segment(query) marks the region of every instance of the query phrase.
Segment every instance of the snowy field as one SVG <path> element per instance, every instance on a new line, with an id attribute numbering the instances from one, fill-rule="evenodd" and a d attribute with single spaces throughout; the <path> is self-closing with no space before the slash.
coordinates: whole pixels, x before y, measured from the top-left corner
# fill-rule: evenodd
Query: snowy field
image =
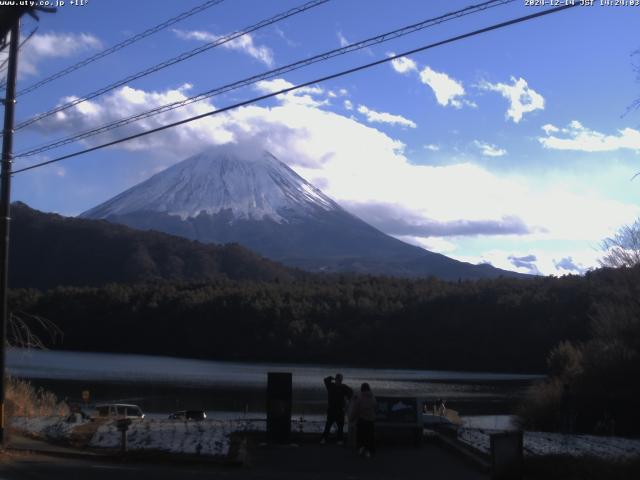
<path id="1" fill-rule="evenodd" d="M 517 417 L 513 415 L 478 415 L 474 416 L 461 416 L 462 424 L 465 428 L 474 429 L 505 431 L 515 430 L 517 428 L 515 422 Z"/>
<path id="2" fill-rule="evenodd" d="M 537 432 L 530 432 L 526 431 L 523 437 L 524 456 L 563 455 L 577 457 L 593 457 L 612 460 L 623 460 L 640 456 L 640 440 L 615 437 L 608 437 L 585 435 L 565 435 L 557 433 Z M 458 432 L 458 440 L 459 440 L 486 454 L 490 454 L 490 434 L 498 431 L 481 429 L 461 428 Z"/>
<path id="3" fill-rule="evenodd" d="M 229 453 L 230 445 L 230 437 L 232 433 L 242 431 L 254 431 L 260 428 L 262 423 L 256 424 L 250 421 L 219 421 L 215 420 L 198 422 L 190 422 L 171 420 L 152 420 L 132 423 L 128 431 L 128 450 L 149 450 L 176 453 L 226 457 Z M 120 448 L 121 442 L 121 432 L 118 431 L 114 422 L 110 422 L 100 426 L 87 446 L 94 448 Z"/>
<path id="4" fill-rule="evenodd" d="M 17 430 L 38 436 L 51 441 L 61 441 L 67 439 L 79 424 L 65 421 L 60 416 L 46 416 L 42 417 L 13 417 L 11 426 Z"/>
<path id="5" fill-rule="evenodd" d="M 245 418 L 206 420 L 201 422 L 160 419 L 148 419 L 132 422 L 128 432 L 128 448 L 133 451 L 147 450 L 178 454 L 193 454 L 218 457 L 227 457 L 230 451 L 232 434 L 237 432 L 266 431 L 266 420 Z M 586 456 L 614 460 L 622 460 L 640 456 L 640 439 L 583 435 L 566 435 L 542 432 L 524 432 L 524 456 L 563 455 L 578 457 Z M 13 420 L 12 426 L 21 431 L 55 442 L 68 440 L 76 427 L 87 426 L 88 421 L 71 423 L 60 417 L 38 417 L 32 418 L 18 417 Z M 93 448 L 120 449 L 121 434 L 113 420 L 98 426 L 87 446 Z M 486 454 L 490 454 L 490 434 L 503 431 L 478 428 L 462 428 L 457 432 L 459 440 Z M 321 434 L 324 426 L 324 421 L 293 418 L 292 423 L 292 432 Z"/>
<path id="6" fill-rule="evenodd" d="M 231 434 L 238 432 L 259 431 L 266 431 L 266 423 L 263 419 L 207 420 L 198 422 L 177 420 L 151 419 L 152 420 L 134 421 L 130 426 L 128 432 L 128 449 L 134 451 L 144 450 L 171 453 L 193 454 L 220 457 L 228 457 L 231 445 Z M 32 418 L 18 417 L 13 420 L 13 427 L 26 433 L 52 441 L 63 441 L 69 439 L 75 428 L 88 425 L 88 421 L 71 423 L 60 417 L 38 417 Z M 117 430 L 115 421 L 110 421 L 99 426 L 86 446 L 94 448 L 119 449 L 121 444 L 121 433 Z M 323 421 L 292 419 L 292 432 L 321 434 L 324 426 Z"/>
<path id="7" fill-rule="evenodd" d="M 136 422 L 131 425 L 128 432 L 128 446 L 130 450 L 151 450 L 175 453 L 193 454 L 215 456 L 227 456 L 229 452 L 231 434 L 239 432 L 266 431 L 266 422 L 262 420 L 240 419 L 238 420 L 207 420 L 198 422 L 174 420 L 148 420 Z M 110 422 L 99 427 L 89 444 L 90 447 L 105 448 L 120 448 L 121 434 L 116 428 L 115 423 Z M 322 433 L 325 422 L 292 420 L 292 431 L 304 433 Z"/>

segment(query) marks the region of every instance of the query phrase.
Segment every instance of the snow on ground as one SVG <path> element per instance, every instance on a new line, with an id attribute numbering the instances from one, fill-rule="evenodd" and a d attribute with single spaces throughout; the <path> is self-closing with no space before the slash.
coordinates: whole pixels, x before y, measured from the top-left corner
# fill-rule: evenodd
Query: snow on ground
<path id="1" fill-rule="evenodd" d="M 130 426 L 127 435 L 129 450 L 150 450 L 174 453 L 195 454 L 213 456 L 227 456 L 230 450 L 232 433 L 254 431 L 266 431 L 266 423 L 265 419 L 243 419 L 207 420 L 198 422 L 192 421 L 157 419 L 146 419 L 141 421 L 134 420 Z M 87 422 L 68 422 L 62 417 L 18 417 L 13 420 L 13 427 L 24 432 L 54 441 L 69 440 L 74 428 Z M 87 445 L 93 448 L 121 448 L 121 432 L 117 430 L 115 420 L 100 425 Z M 294 418 L 291 425 L 293 433 L 322 433 L 325 422 Z"/>
<path id="2" fill-rule="evenodd" d="M 11 424 L 15 429 L 45 438 L 45 439 L 57 441 L 68 438 L 72 431 L 79 423 L 67 421 L 66 417 L 54 416 L 43 416 L 41 417 L 14 417 Z"/>
<path id="3" fill-rule="evenodd" d="M 198 422 L 175 420 L 154 420 L 135 421 L 128 429 L 128 449 L 133 450 L 153 450 L 174 453 L 194 454 L 216 456 L 227 456 L 230 448 L 230 435 L 235 432 L 266 431 L 266 421 L 258 419 L 221 420 L 207 420 Z M 116 428 L 115 422 L 109 422 L 99 427 L 89 444 L 90 447 L 107 448 L 119 448 L 121 440 L 121 433 Z M 313 433 L 321 433 L 324 426 L 323 422 L 294 419 L 292 423 L 292 432 Z"/>
<path id="4" fill-rule="evenodd" d="M 128 449 L 133 450 L 152 450 L 173 453 L 196 454 L 211 456 L 228 456 L 231 444 L 231 434 L 237 432 L 266 431 L 266 419 L 246 419 L 205 420 L 200 422 L 160 419 L 152 419 L 133 422 L 128 431 Z M 589 456 L 607 459 L 625 459 L 640 456 L 640 439 L 629 439 L 617 437 L 606 437 L 586 435 L 565 435 L 557 433 L 535 432 L 523 432 L 524 456 L 565 455 L 577 457 Z M 53 441 L 61 441 L 69 439 L 75 427 L 86 424 L 78 418 L 76 422 L 69 422 L 65 417 L 51 416 L 29 418 L 25 417 L 15 417 L 12 421 L 12 426 L 17 429 Z M 457 435 L 459 440 L 486 454 L 490 454 L 490 435 L 501 430 L 473 428 L 460 428 Z M 87 446 L 95 448 L 120 448 L 121 434 L 117 429 L 115 421 L 110 421 L 99 426 Z M 291 429 L 293 433 L 322 433 L 325 422 L 317 420 L 307 420 L 301 417 L 292 419 Z"/>
<path id="5" fill-rule="evenodd" d="M 462 426 L 469 429 L 498 430 L 503 431 L 509 431 L 517 429 L 515 422 L 517 417 L 513 415 L 479 415 L 475 416 L 461 416 Z"/>
<path id="6" fill-rule="evenodd" d="M 151 450 L 175 453 L 196 454 L 214 456 L 227 456 L 230 448 L 230 434 L 237 431 L 256 430 L 250 421 L 243 422 L 210 420 L 199 422 L 188 422 L 176 420 L 151 420 L 147 421 L 135 421 L 131 424 L 127 433 L 128 437 L 128 449 L 133 450 Z M 108 448 L 119 448 L 121 444 L 121 432 L 117 430 L 115 422 L 109 422 L 100 426 L 89 443 L 89 447 Z"/>
<path id="7" fill-rule="evenodd" d="M 566 435 L 558 433 L 532 432 L 526 431 L 523 436 L 524 456 L 563 455 L 578 457 L 587 456 L 615 460 L 621 460 L 640 456 L 640 440 L 615 437 L 608 437 L 585 435 Z M 465 428 L 458 431 L 458 440 L 463 442 L 486 454 L 490 454 L 490 434 L 499 432 L 495 430 L 471 429 Z"/>

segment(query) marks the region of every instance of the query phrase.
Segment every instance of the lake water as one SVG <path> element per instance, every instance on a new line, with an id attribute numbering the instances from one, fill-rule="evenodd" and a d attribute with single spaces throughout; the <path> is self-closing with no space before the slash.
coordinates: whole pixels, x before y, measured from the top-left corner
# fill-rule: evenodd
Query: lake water
<path id="1" fill-rule="evenodd" d="M 289 372 L 293 373 L 294 409 L 295 414 L 318 415 L 325 409 L 326 395 L 322 378 L 339 372 L 344 374 L 346 384 L 356 388 L 363 382 L 368 382 L 376 395 L 413 396 L 432 402 L 439 398 L 447 399 L 448 405 L 464 414 L 505 414 L 523 393 L 529 384 L 540 376 L 490 373 L 417 370 L 357 368 L 340 366 L 227 362 L 140 355 L 10 349 L 7 353 L 7 366 L 11 375 L 32 380 L 34 384 L 50 389 L 60 396 L 78 400 L 83 390 L 90 390 L 91 402 L 130 402 L 140 404 L 146 411 L 161 413 L 181 409 L 202 409 L 212 412 L 241 412 L 245 414 L 260 414 L 264 412 L 267 372 Z"/>

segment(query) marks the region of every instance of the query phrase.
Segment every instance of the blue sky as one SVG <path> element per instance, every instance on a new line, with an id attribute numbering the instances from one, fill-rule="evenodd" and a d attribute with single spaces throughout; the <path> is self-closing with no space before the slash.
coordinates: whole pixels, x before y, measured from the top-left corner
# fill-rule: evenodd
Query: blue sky
<path id="1" fill-rule="evenodd" d="M 393 236 L 465 261 L 490 263 L 503 268 L 545 274 L 576 273 L 597 265 L 600 240 L 640 216 L 639 183 L 630 179 L 640 168 L 640 113 L 626 110 L 640 94 L 635 65 L 640 64 L 638 26 L 640 7 L 576 7 L 576 8 L 438 48 L 284 96 L 149 137 L 15 176 L 13 197 L 39 209 L 75 216 L 168 166 L 212 144 L 235 142 L 266 148 L 352 212 Z M 353 42 L 476 3 L 466 0 L 428 1 L 334 0 L 151 75 L 17 132 L 15 152 L 136 113 Z M 19 99 L 18 122 L 193 48 L 303 3 L 285 0 L 228 0 Z M 18 89 L 203 2 L 91 0 L 83 7 L 63 6 L 56 15 L 43 15 L 37 35 L 23 48 Z M 299 84 L 343 69 L 542 9 L 516 1 L 244 88 L 74 145 L 16 162 L 16 168 L 174 120 L 227 105 L 292 84 Z M 28 18 L 22 27 L 25 35 L 36 23 Z"/>

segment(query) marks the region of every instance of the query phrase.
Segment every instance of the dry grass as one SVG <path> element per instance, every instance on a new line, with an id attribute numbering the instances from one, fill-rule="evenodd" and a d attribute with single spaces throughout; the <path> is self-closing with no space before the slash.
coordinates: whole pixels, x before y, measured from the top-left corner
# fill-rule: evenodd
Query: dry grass
<path id="1" fill-rule="evenodd" d="M 561 420 L 559 414 L 561 409 L 561 405 L 563 390 L 563 385 L 557 377 L 552 379 L 540 381 L 531 386 L 526 397 L 518 407 L 517 412 L 521 427 L 530 430 L 556 431 L 560 429 Z"/>
<path id="2" fill-rule="evenodd" d="M 34 417 L 39 416 L 65 416 L 70 414 L 69 409 L 66 403 L 59 400 L 56 395 L 49 391 L 39 388 L 34 387 L 30 382 L 23 380 L 9 377 L 6 381 L 6 409 L 7 421 L 10 422 L 11 417 L 18 416 Z"/>

